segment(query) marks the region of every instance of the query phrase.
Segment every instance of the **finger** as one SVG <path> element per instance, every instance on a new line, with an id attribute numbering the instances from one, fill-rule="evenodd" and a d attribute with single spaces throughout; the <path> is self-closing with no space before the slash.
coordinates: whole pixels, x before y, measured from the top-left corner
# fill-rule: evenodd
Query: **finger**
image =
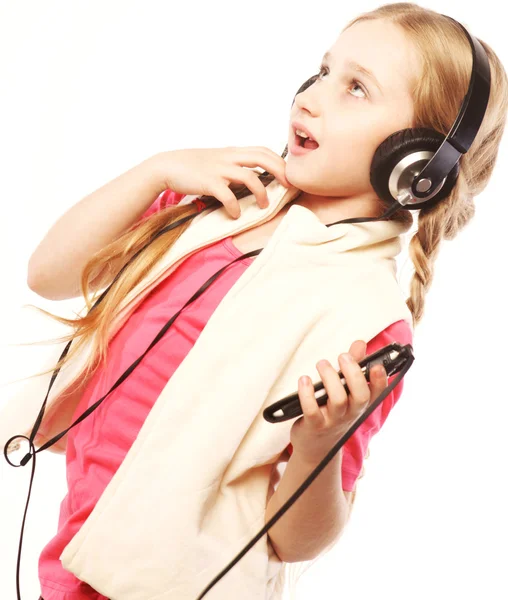
<path id="1" fill-rule="evenodd" d="M 348 410 L 348 397 L 345 389 L 339 377 L 337 372 L 327 360 L 323 360 L 318 362 L 316 366 L 321 377 L 328 396 L 326 407 L 330 420 L 337 422 L 341 421 Z"/>
<path id="2" fill-rule="evenodd" d="M 239 166 L 256 167 L 261 167 L 269 173 L 274 175 L 279 182 L 286 187 L 290 187 L 290 184 L 286 178 L 285 172 L 286 168 L 286 163 L 283 158 L 270 149 L 263 147 L 248 147 L 244 148 L 233 148 L 234 152 L 234 160 Z"/>
<path id="3" fill-rule="evenodd" d="M 370 401 L 371 393 L 367 381 L 363 372 L 357 362 L 351 357 L 350 361 L 347 354 L 341 354 L 339 357 L 340 368 L 346 380 L 349 392 L 349 409 L 351 413 L 355 415 L 362 411 Z"/>
<path id="4" fill-rule="evenodd" d="M 256 149 L 267 154 L 271 162 L 269 165 L 264 163 L 260 163 L 261 167 L 262 165 L 266 171 L 274 174 L 277 179 L 286 187 L 290 187 L 291 185 L 287 179 L 286 174 L 286 168 L 287 164 L 285 160 L 278 154 L 269 148 L 265 147 L 253 147 Z M 270 166 L 273 162 L 273 167 Z"/>
<path id="5" fill-rule="evenodd" d="M 366 352 L 367 346 L 366 342 L 362 340 L 355 340 L 350 347 L 349 352 L 358 363 L 366 356 Z"/>
<path id="6" fill-rule="evenodd" d="M 303 377 L 300 377 L 298 384 L 298 393 L 304 417 L 309 424 L 318 428 L 326 422 L 322 411 L 316 400 L 314 388 L 312 383 L 309 378 L 309 383 L 305 383 Z"/>
<path id="7" fill-rule="evenodd" d="M 256 201 L 260 208 L 267 208 L 269 204 L 266 188 L 257 175 L 252 171 L 243 167 L 232 166 L 226 174 L 227 178 L 234 182 L 242 183 L 249 188 L 254 196 Z"/>
<path id="8" fill-rule="evenodd" d="M 378 364 L 373 367 L 370 371 L 370 392 L 371 394 L 370 403 L 373 403 L 375 401 L 388 385 L 388 378 L 385 370 L 383 365 Z"/>
<path id="9" fill-rule="evenodd" d="M 238 200 L 235 195 L 229 187 L 224 182 L 214 187 L 216 188 L 211 189 L 211 193 L 215 198 L 221 202 L 233 219 L 238 219 L 241 215 L 241 211 Z"/>

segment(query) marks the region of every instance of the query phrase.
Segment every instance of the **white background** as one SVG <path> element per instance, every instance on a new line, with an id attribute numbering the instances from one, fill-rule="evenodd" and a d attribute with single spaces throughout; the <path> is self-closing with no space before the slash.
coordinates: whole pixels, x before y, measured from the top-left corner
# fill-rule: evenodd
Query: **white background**
<path id="1" fill-rule="evenodd" d="M 181 2 L 14 0 L 0 4 L 1 200 L 2 209 L 0 258 L 3 274 L 0 317 L 1 401 L 6 402 L 14 387 L 7 382 L 37 372 L 41 347 L 10 347 L 14 344 L 59 336 L 58 324 L 43 333 L 25 326 L 27 302 L 71 318 L 82 306 L 80 299 L 52 303 L 31 292 L 26 284 L 28 258 L 47 231 L 68 208 L 96 189 L 158 151 L 188 147 L 264 145 L 281 154 L 286 143 L 291 102 L 297 89 L 319 67 L 319 61 L 349 19 L 379 3 L 363 1 L 344 9 L 341 2 Z M 476 200 L 476 219 L 452 242 L 443 242 L 426 304 L 424 321 L 417 329 L 414 345 L 416 361 L 406 376 L 404 395 L 371 445 L 364 479 L 359 482 L 355 513 L 338 546 L 301 577 L 297 598 L 400 599 L 507 598 L 506 565 L 508 528 L 506 478 L 506 357 L 502 343 L 507 333 L 506 250 L 507 194 L 503 179 L 506 170 L 508 141 L 505 137 L 490 185 Z M 40 592 L 37 569 L 40 552 L 56 533 L 60 503 L 67 492 L 64 456 L 42 451 L 38 458 L 23 540 L 21 583 L 23 600 L 35 600 Z M 15 580 L 19 539 L 32 467 L 14 469 L 4 460 L 2 447 L 0 467 L 0 598 L 16 599 Z M 496 17 L 499 5 L 492 0 L 481 4 L 439 1 L 424 4 L 462 22 L 495 50 L 504 65 L 508 65 L 508 49 L 504 20 Z M 405 286 L 412 272 L 406 254 L 399 256 Z"/>

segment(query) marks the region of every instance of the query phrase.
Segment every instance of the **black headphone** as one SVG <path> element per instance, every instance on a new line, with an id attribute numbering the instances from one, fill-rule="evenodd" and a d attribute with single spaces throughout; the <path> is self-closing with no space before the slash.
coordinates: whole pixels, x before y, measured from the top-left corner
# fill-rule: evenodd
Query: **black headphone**
<path id="1" fill-rule="evenodd" d="M 454 123 L 447 136 L 428 128 L 410 128 L 397 131 L 384 140 L 376 150 L 371 164 L 370 175 L 371 183 L 376 193 L 390 206 L 382 217 L 354 218 L 342 220 L 336 223 L 351 223 L 384 220 L 400 208 L 412 210 L 433 206 L 448 196 L 458 178 L 460 157 L 468 151 L 481 125 L 490 95 L 490 66 L 485 50 L 477 39 L 471 36 L 465 28 L 451 17 L 447 17 L 459 25 L 469 40 L 473 55 L 472 70 L 469 87 Z M 102 402 L 133 370 L 169 328 L 184 308 L 198 297 L 231 264 L 244 258 L 258 255 L 263 249 L 257 249 L 238 257 L 214 274 L 165 325 L 142 355 L 124 372 L 107 393 L 101 399 L 91 406 L 67 428 L 36 450 L 33 442 L 43 417 L 48 396 L 60 368 L 56 369 L 51 379 L 46 396 L 29 439 L 21 435 L 12 436 L 4 445 L 4 456 L 10 465 L 16 467 L 25 466 L 33 456 L 32 472 L 21 532 L 17 566 L 17 599 L 21 600 L 19 584 L 20 559 L 23 533 L 36 463 L 36 454 L 51 446 L 98 407 Z M 391 383 L 352 426 L 287 502 L 216 578 L 207 587 L 196 600 L 201 599 L 276 522 L 305 490 L 357 429 L 397 385 L 412 364 L 411 359 Z M 196 216 L 197 211 L 159 230 L 142 249 L 134 254 L 93 306 L 90 312 L 101 302 L 124 270 L 148 245 L 165 232 Z M 18 438 L 28 439 L 30 450 L 17 466 L 9 460 L 7 451 L 12 441 Z M 295 96 L 314 83 L 318 74 L 309 79 L 300 87 Z M 62 352 L 59 361 L 68 353 L 72 339 Z M 282 157 L 287 154 L 287 145 Z"/>

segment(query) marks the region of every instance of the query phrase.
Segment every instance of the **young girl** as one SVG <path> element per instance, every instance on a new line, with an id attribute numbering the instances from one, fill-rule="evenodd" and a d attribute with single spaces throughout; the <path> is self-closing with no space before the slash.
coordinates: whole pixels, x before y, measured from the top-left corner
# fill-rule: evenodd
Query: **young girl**
<path id="1" fill-rule="evenodd" d="M 408 127 L 428 127 L 447 134 L 468 88 L 471 71 L 471 48 L 461 29 L 444 16 L 411 3 L 388 4 L 356 18 L 346 26 L 327 54 L 316 81 L 296 96 L 290 115 L 288 146 L 281 157 L 267 148 L 190 149 L 164 152 L 151 157 L 82 200 L 55 224 L 30 258 L 30 288 L 45 298 L 58 300 L 76 296 L 82 291 L 89 312 L 74 321 L 50 315 L 74 329 L 72 349 L 58 366 L 78 355 L 93 340 L 85 377 L 73 391 L 75 401 L 60 422 L 48 413 L 48 426 L 39 428 L 38 446 L 69 425 L 107 393 L 122 374 L 143 353 L 169 318 L 185 306 L 185 310 L 125 381 L 97 409 L 49 449 L 66 453 L 68 492 L 61 505 L 58 532 L 42 551 L 39 564 L 42 599 L 47 600 L 108 600 L 106 596 L 62 566 L 61 553 L 84 526 L 128 454 L 166 386 L 187 356 L 199 351 L 203 330 L 211 328 L 222 301 L 248 268 L 254 269 L 259 258 L 248 257 L 232 264 L 193 304 L 185 304 L 213 274 L 250 250 L 266 248 L 273 236 L 281 235 L 289 217 L 307 213 L 290 210 L 294 205 L 311 212 L 323 225 L 354 217 L 378 217 L 388 208 L 374 191 L 368 173 L 378 144 L 394 132 Z M 461 158 L 458 179 L 446 199 L 418 211 L 418 227 L 408 245 L 415 270 L 406 304 L 413 321 L 398 317 L 367 341 L 356 335 L 348 353 L 340 352 L 333 364 L 316 356 L 316 373 L 300 373 L 297 384 L 304 415 L 292 423 L 287 450 L 270 459 L 257 476 L 268 492 L 263 510 L 266 521 L 273 516 L 371 401 L 389 385 L 385 372 L 373 370 L 369 385 L 358 368 L 363 357 L 391 343 L 413 344 L 413 327 L 420 323 L 441 239 L 452 240 L 474 215 L 473 198 L 487 186 L 495 164 L 508 110 L 507 76 L 495 53 L 482 41 L 489 59 L 492 79 L 490 98 L 482 125 L 469 151 Z M 371 438 L 379 431 L 402 392 L 402 381 L 352 436 L 324 472 L 269 531 L 268 550 L 271 566 L 310 561 L 333 547 L 347 524 Z M 258 215 L 245 226 L 227 229 L 228 235 L 188 251 L 171 272 L 157 269 L 168 250 L 180 243 L 196 212 L 203 223 L 213 214 L 201 211 L 223 205 L 229 218 L 245 225 L 253 207 L 237 202 L 253 194 Z M 140 573 L 136 597 L 152 597 L 147 579 L 152 556 L 167 548 L 140 548 L 138 560 L 125 567 Z M 150 289 L 116 330 L 112 327 L 121 302 L 148 276 L 154 274 Z M 318 407 L 312 388 L 304 384 L 303 375 L 322 380 L 330 397 L 326 406 Z M 411 212 L 400 209 L 390 217 L 398 236 L 413 224 Z M 161 229 L 187 216 L 188 221 L 160 236 L 121 272 L 129 260 Z M 265 598 L 281 598 L 283 569 L 275 569 Z M 204 585 L 170 590 L 159 598 L 195 598 Z M 109 286 L 119 277 L 94 311 L 88 294 Z M 207 596 L 211 598 L 233 598 L 222 587 L 241 562 Z M 277 182 L 289 190 L 280 203 L 267 187 Z M 313 151 L 298 151 L 296 129 L 315 140 L 304 144 Z M 71 238 L 80 255 L 64 255 L 60 251 Z M 126 530 L 148 517 L 133 510 L 133 522 L 123 523 Z M 186 441 L 189 453 L 202 442 L 190 436 Z M 337 375 L 340 368 L 350 387 L 347 395 Z M 190 572 L 199 573 L 208 565 L 196 562 Z M 267 173 L 260 175 L 242 167 L 261 167 Z M 257 302 L 269 305 L 275 298 L 261 296 Z M 234 557 L 233 549 L 226 545 L 223 556 Z M 93 232 L 81 227 L 84 220 L 93 224 Z M 219 376 L 207 385 L 225 385 Z M 219 452 L 210 436 L 210 452 Z M 367 69 L 347 65 L 346 58 Z M 246 580 L 244 597 L 249 598 L 249 584 Z M 282 477 L 276 468 L 286 462 Z M 175 478 L 173 485 L 176 493 L 181 483 Z M 197 449 L 196 462 L 204 457 Z M 205 583 L 218 573 L 212 570 Z M 104 548 L 110 544 L 105 531 Z"/>

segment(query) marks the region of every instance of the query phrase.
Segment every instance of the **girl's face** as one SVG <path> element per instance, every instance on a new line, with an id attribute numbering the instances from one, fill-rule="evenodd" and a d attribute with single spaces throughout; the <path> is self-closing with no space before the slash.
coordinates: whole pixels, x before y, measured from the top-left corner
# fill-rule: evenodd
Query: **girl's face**
<path id="1" fill-rule="evenodd" d="M 411 83 L 420 71 L 420 60 L 413 47 L 400 27 L 386 21 L 375 20 L 357 23 L 342 33 L 331 49 L 318 78 L 304 91 L 296 96 L 290 115 L 286 176 L 291 184 L 303 191 L 298 202 L 312 209 L 313 205 L 322 207 L 326 201 L 362 201 L 361 216 L 369 216 L 366 211 L 373 206 L 377 197 L 370 183 L 370 166 L 375 150 L 384 139 L 396 131 L 413 125 L 413 104 L 410 94 Z M 310 131 L 320 147 L 301 156 L 292 154 L 291 150 L 295 137 L 292 125 L 294 121 L 301 123 Z M 378 84 L 370 77 L 347 65 L 351 60 L 371 71 Z"/>

